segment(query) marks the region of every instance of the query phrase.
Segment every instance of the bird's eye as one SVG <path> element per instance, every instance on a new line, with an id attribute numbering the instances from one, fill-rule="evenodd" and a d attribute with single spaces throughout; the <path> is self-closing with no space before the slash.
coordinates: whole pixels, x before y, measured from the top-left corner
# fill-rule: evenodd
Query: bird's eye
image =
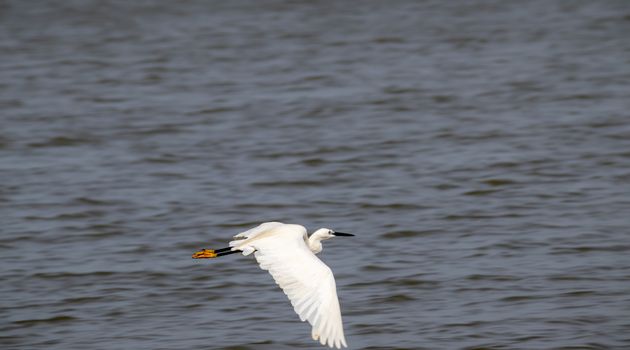
<path id="1" fill-rule="evenodd" d="M 335 233 L 334 232 L 333 230 L 329 230 L 329 232 L 327 232 L 331 235 Z"/>

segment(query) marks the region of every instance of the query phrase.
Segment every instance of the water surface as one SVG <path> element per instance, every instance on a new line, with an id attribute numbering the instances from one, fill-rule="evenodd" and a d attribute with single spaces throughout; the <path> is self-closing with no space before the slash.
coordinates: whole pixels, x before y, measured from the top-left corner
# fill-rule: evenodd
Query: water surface
<path id="1" fill-rule="evenodd" d="M 231 236 L 263 221 L 276 220 L 355 233 L 356 238 L 327 241 L 321 257 L 335 271 L 347 338 L 351 349 L 630 349 L 630 218 L 630 59 L 630 6 L 625 1 L 480 1 L 459 2 L 421 1 L 379 2 L 232 1 L 228 2 L 5 1 L 0 4 L 0 266 L 0 341 L 3 349 L 317 349 L 307 325 L 299 322 L 284 296 L 251 257 L 231 256 L 211 261 L 193 261 L 189 256 L 199 248 L 223 248 Z"/>

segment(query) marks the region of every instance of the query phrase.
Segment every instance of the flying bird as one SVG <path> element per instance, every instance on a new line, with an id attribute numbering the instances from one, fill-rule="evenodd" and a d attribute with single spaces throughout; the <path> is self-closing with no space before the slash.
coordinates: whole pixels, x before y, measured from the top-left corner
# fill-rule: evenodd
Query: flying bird
<path id="1" fill-rule="evenodd" d="M 336 291 L 335 279 L 330 268 L 314 255 L 322 251 L 322 241 L 338 236 L 355 236 L 348 233 L 338 232 L 325 228 L 318 229 L 309 236 L 304 226 L 277 222 L 265 222 L 256 227 L 236 235 L 227 248 L 215 250 L 204 249 L 193 254 L 194 259 L 214 258 L 240 252 L 246 256 L 253 253 L 261 269 L 268 270 L 276 282 L 288 297 L 301 321 L 308 321 L 312 327 L 312 338 L 323 345 L 339 348 L 347 346 L 344 334 L 339 303 Z"/>

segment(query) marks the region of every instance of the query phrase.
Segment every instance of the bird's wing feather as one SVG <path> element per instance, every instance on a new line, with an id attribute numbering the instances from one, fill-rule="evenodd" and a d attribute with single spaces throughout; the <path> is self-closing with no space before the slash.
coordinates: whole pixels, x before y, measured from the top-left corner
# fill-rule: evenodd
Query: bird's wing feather
<path id="1" fill-rule="evenodd" d="M 296 312 L 302 321 L 308 321 L 312 326 L 312 336 L 315 341 L 319 340 L 321 344 L 339 348 L 346 345 L 335 281 L 333 274 L 329 267 L 316 257 L 305 244 L 301 229 L 281 230 L 276 234 L 250 242 L 255 250 L 255 256 L 261 268 L 268 271 L 290 300 Z"/>
<path id="2" fill-rule="evenodd" d="M 238 234 L 233 237 L 236 238 L 252 238 L 260 234 L 269 230 L 271 230 L 280 226 L 284 225 L 286 225 L 280 222 L 265 222 L 253 228 Z"/>
<path id="3" fill-rule="evenodd" d="M 284 227 L 289 226 L 283 223 L 277 222 L 265 222 L 258 226 L 238 234 L 234 236 L 234 240 L 229 242 L 229 246 L 232 251 L 237 250 L 241 250 L 243 255 L 247 255 L 251 254 L 255 250 L 250 243 L 255 240 L 258 240 L 272 233 L 272 232 Z"/>

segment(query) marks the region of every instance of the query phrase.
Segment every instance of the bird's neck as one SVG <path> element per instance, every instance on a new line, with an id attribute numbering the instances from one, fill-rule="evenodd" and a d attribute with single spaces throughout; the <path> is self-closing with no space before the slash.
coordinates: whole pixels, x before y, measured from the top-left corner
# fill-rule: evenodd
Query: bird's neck
<path id="1" fill-rule="evenodd" d="M 322 250 L 321 237 L 315 235 L 311 235 L 307 240 L 307 244 L 310 250 L 315 254 L 320 253 Z"/>

